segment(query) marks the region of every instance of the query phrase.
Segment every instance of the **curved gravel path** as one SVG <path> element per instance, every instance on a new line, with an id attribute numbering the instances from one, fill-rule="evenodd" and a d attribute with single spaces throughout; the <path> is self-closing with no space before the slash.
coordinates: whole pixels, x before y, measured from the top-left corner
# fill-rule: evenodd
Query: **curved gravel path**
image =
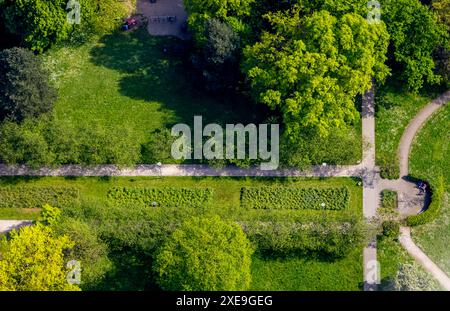
<path id="1" fill-rule="evenodd" d="M 431 115 L 448 102 L 450 101 L 450 90 L 438 97 L 422 108 L 414 118 L 409 124 L 402 136 L 399 147 L 398 153 L 400 161 L 400 176 L 407 176 L 409 172 L 409 155 L 414 138 L 422 126 L 428 119 Z"/>
<path id="2" fill-rule="evenodd" d="M 410 228 L 406 227 L 401 227 L 401 231 L 400 235 L 399 240 L 401 244 L 406 250 L 420 265 L 434 277 L 445 290 L 450 291 L 450 278 L 420 249 L 414 242 L 411 237 Z"/>

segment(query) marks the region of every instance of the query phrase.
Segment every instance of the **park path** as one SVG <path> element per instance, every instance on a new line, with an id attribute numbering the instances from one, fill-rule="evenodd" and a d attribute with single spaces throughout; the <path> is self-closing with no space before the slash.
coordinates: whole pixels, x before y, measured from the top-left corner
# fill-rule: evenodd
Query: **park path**
<path id="1" fill-rule="evenodd" d="M 418 112 L 418 113 L 409 124 L 404 133 L 401 139 L 399 148 L 398 153 L 400 161 L 400 176 L 407 176 L 409 173 L 409 155 L 414 138 L 422 126 L 428 119 L 431 115 L 448 102 L 450 101 L 450 90 L 433 100 Z"/>
<path id="2" fill-rule="evenodd" d="M 401 230 L 399 240 L 401 244 L 414 259 L 427 271 L 434 277 L 445 290 L 450 291 L 450 278 L 429 258 L 413 241 L 411 237 L 410 227 L 401 227 Z"/>
<path id="3" fill-rule="evenodd" d="M 0 234 L 3 234 L 11 231 L 15 229 L 19 229 L 22 227 L 32 225 L 33 221 L 29 220 L 0 220 Z"/>

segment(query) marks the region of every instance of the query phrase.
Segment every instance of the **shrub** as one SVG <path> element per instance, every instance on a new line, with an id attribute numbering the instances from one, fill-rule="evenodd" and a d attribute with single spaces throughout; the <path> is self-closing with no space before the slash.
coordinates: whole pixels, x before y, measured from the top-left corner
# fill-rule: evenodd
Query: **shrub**
<path id="1" fill-rule="evenodd" d="M 431 202 L 427 209 L 419 214 L 410 216 L 407 219 L 407 226 L 416 226 L 425 224 L 432 221 L 439 215 L 441 206 L 443 203 L 445 191 L 444 181 L 442 176 L 439 181 L 439 184 L 436 190 L 432 194 Z"/>
<path id="2" fill-rule="evenodd" d="M 256 245 L 258 250 L 264 254 L 271 256 L 307 255 L 337 258 L 345 257 L 351 250 L 362 245 L 363 237 L 363 232 L 360 223 L 356 221 L 339 222 L 323 220 L 323 221 L 299 223 L 295 222 L 246 222 L 242 224 L 247 235 L 252 242 Z"/>
<path id="3" fill-rule="evenodd" d="M 243 187 L 241 190 L 241 204 L 244 208 L 265 209 L 303 209 L 326 210 L 342 210 L 348 207 L 349 203 L 349 193 L 347 187 L 331 188 L 293 188 L 271 187 Z"/>
<path id="4" fill-rule="evenodd" d="M 384 221 L 382 224 L 383 235 L 386 237 L 389 237 L 394 238 L 399 236 L 400 232 L 400 226 L 398 222 L 392 221 L 388 220 L 390 221 Z"/>
<path id="5" fill-rule="evenodd" d="M 54 88 L 49 85 L 48 73 L 44 70 L 40 59 L 29 51 L 21 48 L 11 48 L 0 52 L 0 89 L 0 112 L 5 116 L 17 121 L 20 121 L 28 117 L 36 117 L 51 110 L 56 99 L 56 92 Z"/>
<path id="6" fill-rule="evenodd" d="M 121 204 L 138 203 L 156 207 L 204 207 L 210 203 L 213 195 L 213 190 L 210 188 L 174 188 L 170 187 L 160 188 L 147 188 L 125 187 L 118 187 L 108 190 L 108 197 L 116 202 L 116 203 Z"/>
<path id="7" fill-rule="evenodd" d="M 398 179 L 400 176 L 400 171 L 398 163 L 398 158 L 389 158 L 385 156 L 384 156 L 379 159 L 380 172 L 380 176 L 385 179 Z"/>
<path id="8" fill-rule="evenodd" d="M 0 187 L 0 208 L 40 208 L 46 204 L 53 206 L 60 207 L 71 203 L 78 200 L 79 194 L 78 189 L 70 187 L 41 187 L 19 186 L 12 187 Z"/>
<path id="9" fill-rule="evenodd" d="M 397 207 L 397 192 L 389 190 L 383 190 L 381 196 L 381 207 L 387 209 L 396 209 Z"/>
<path id="10" fill-rule="evenodd" d="M 67 277 L 69 270 L 66 266 L 67 259 L 65 255 L 73 246 L 73 242 L 66 236 L 58 236 L 48 227 L 38 224 L 34 226 L 26 227 L 11 232 L 9 240 L 0 241 L 0 249 L 2 249 L 2 257 L 0 261 L 0 291 L 70 291 L 79 290 L 78 286 L 67 283 Z"/>
<path id="11" fill-rule="evenodd" d="M 80 262 L 82 271 L 81 284 L 82 290 L 93 289 L 105 278 L 106 273 L 112 269 L 112 263 L 108 257 L 108 246 L 102 241 L 100 239 L 96 230 L 97 226 L 90 226 L 86 223 L 80 220 L 64 217 L 60 221 L 53 223 L 52 227 L 57 234 L 67 236 L 74 242 L 74 246 L 70 253 L 70 257 L 75 259 Z"/>
<path id="12" fill-rule="evenodd" d="M 56 223 L 59 221 L 61 214 L 61 210 L 57 208 L 51 206 L 47 204 L 46 203 L 43 207 L 39 220 L 42 224 L 47 225 L 51 225 Z"/>
<path id="13" fill-rule="evenodd" d="M 433 280 L 430 275 L 415 264 L 401 264 L 396 277 L 394 281 L 394 289 L 398 291 L 426 291 L 433 290 Z"/>
<path id="14" fill-rule="evenodd" d="M 153 269 L 162 288 L 168 290 L 187 290 L 191 291 L 220 290 L 224 291 L 237 290 L 245 290 L 249 288 L 251 277 L 251 258 L 253 250 L 242 229 L 236 224 L 225 222 L 216 217 L 210 219 L 192 218 L 184 222 L 180 228 L 175 231 L 157 253 Z"/>

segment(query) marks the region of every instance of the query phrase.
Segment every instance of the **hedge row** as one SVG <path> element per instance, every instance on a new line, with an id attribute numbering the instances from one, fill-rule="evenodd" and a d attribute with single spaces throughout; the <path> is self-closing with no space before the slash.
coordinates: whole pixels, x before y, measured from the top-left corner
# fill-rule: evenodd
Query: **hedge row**
<path id="1" fill-rule="evenodd" d="M 212 188 L 175 188 L 171 187 L 159 188 L 119 187 L 115 187 L 108 191 L 108 197 L 120 204 L 137 203 L 144 204 L 148 206 L 159 207 L 202 207 L 209 204 L 212 200 L 213 192 Z"/>
<path id="2" fill-rule="evenodd" d="M 71 203 L 79 199 L 79 192 L 77 188 L 71 187 L 56 187 L 52 186 L 46 187 L 14 186 L 16 187 L 0 187 L 0 208 L 39 208 L 46 204 L 57 207 L 60 207 Z"/>
<path id="3" fill-rule="evenodd" d="M 416 226 L 425 224 L 432 221 L 439 215 L 441 206 L 443 203 L 445 190 L 444 186 L 444 182 L 441 180 L 436 190 L 432 193 L 432 197 L 431 202 L 427 209 L 423 212 L 417 215 L 412 215 L 407 218 L 407 226 Z"/>
<path id="4" fill-rule="evenodd" d="M 296 222 L 264 222 L 258 221 L 241 223 L 242 227 L 251 241 L 256 245 L 258 250 L 266 255 L 273 256 L 306 255 L 323 256 L 327 258 L 341 258 L 347 256 L 349 252 L 356 248 L 361 247 L 364 240 L 363 233 L 363 226 L 357 220 L 350 220 L 346 222 L 327 221 L 298 223 Z"/>
<path id="5" fill-rule="evenodd" d="M 325 210 L 341 210 L 347 208 L 349 204 L 349 192 L 347 187 L 323 188 L 303 188 L 269 187 L 243 187 L 241 190 L 241 206 L 245 208 L 264 209 L 302 209 Z"/>

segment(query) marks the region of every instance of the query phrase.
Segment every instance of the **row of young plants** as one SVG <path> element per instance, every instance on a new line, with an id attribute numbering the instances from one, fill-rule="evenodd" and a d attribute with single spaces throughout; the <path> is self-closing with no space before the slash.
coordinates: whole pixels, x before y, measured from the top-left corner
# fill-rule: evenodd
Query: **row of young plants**
<path id="1" fill-rule="evenodd" d="M 213 196 L 213 189 L 209 188 L 177 188 L 173 187 L 155 188 L 122 187 L 116 187 L 109 190 L 107 196 L 119 204 L 137 203 L 155 207 L 203 207 L 208 205 L 211 203 Z"/>
<path id="2" fill-rule="evenodd" d="M 349 192 L 347 187 L 321 188 L 297 188 L 275 187 L 243 187 L 241 190 L 241 206 L 245 208 L 264 209 L 303 209 L 326 210 L 342 210 L 347 208 L 349 204 Z"/>
<path id="3" fill-rule="evenodd" d="M 19 186 L 12 187 L 0 187 L 0 208 L 40 208 L 46 204 L 51 204 L 52 206 L 59 207 L 64 206 L 78 200 L 79 198 L 79 192 L 77 188 L 73 187 L 65 187 L 51 186 L 47 187 L 41 186 L 37 187 Z"/>

